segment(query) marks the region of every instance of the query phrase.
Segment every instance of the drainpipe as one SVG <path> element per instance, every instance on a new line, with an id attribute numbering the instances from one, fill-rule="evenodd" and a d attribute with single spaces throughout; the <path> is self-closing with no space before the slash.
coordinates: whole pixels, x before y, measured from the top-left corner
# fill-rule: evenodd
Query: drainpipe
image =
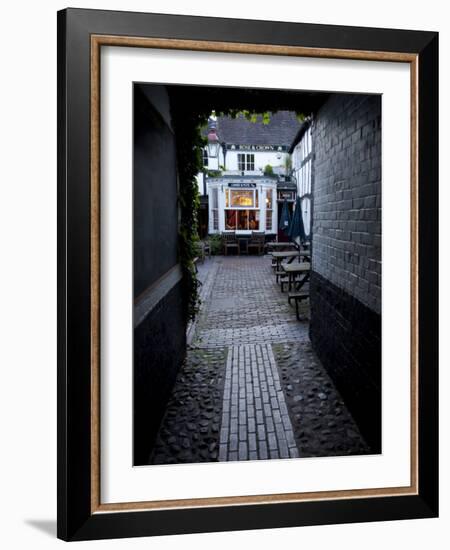
<path id="1" fill-rule="evenodd" d="M 222 142 L 221 145 L 223 150 L 224 168 L 224 172 L 226 169 L 226 142 Z"/>

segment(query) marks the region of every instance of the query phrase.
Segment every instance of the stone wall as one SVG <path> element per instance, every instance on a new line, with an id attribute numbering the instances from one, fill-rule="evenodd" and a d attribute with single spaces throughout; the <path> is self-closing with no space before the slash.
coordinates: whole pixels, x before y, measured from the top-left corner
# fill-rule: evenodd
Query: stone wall
<path id="1" fill-rule="evenodd" d="M 134 298 L 142 293 L 177 262 L 178 231 L 177 188 L 175 137 L 170 125 L 169 99 L 163 86 L 135 86 L 134 101 L 134 143 L 133 186 L 133 251 L 134 273 Z"/>
<path id="2" fill-rule="evenodd" d="M 141 465 L 148 464 L 157 433 L 174 385 L 178 371 L 185 357 L 186 345 L 183 313 L 180 305 L 182 301 L 182 283 L 179 282 L 165 295 L 134 330 L 134 406 L 133 410 L 134 436 L 134 465 Z"/>
<path id="3" fill-rule="evenodd" d="M 314 129 L 314 151 L 315 155 L 314 170 L 314 270 L 359 300 L 377 313 L 381 311 L 381 96 L 353 95 L 340 95 L 331 97 L 318 113 Z"/>
<path id="4" fill-rule="evenodd" d="M 186 324 L 183 314 L 183 302 L 177 254 L 178 236 L 177 180 L 175 138 L 171 127 L 169 98 L 164 86 L 135 85 L 134 92 L 133 224 L 134 312 L 134 388 L 133 401 L 134 465 L 147 464 L 157 432 L 179 368 L 185 356 L 186 344 Z"/>
<path id="5" fill-rule="evenodd" d="M 337 385 L 373 451 L 378 453 L 381 448 L 381 97 L 373 95 L 335 94 L 329 99 L 317 113 L 313 128 L 313 222 L 311 296 L 311 339 L 316 351 Z"/>

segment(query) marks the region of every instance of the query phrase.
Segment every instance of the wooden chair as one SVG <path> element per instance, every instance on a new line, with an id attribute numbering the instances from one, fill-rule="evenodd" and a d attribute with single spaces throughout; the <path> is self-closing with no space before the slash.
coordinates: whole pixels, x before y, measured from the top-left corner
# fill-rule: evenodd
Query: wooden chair
<path id="1" fill-rule="evenodd" d="M 252 249 L 256 249 L 256 250 L 259 256 L 260 255 L 264 253 L 265 241 L 265 234 L 264 232 L 260 232 L 252 231 L 252 234 L 250 242 L 248 244 L 247 248 L 248 250 Z"/>
<path id="2" fill-rule="evenodd" d="M 236 237 L 236 236 L 235 232 L 231 233 L 224 232 L 226 233 L 222 233 L 222 239 L 224 251 L 225 255 L 228 255 L 228 250 L 231 249 L 236 249 L 238 255 L 240 254 L 239 243 Z"/>
<path id="3" fill-rule="evenodd" d="M 211 257 L 211 249 L 209 240 L 205 240 L 204 242 L 203 240 L 204 246 L 204 252 L 205 256 Z"/>
<path id="4" fill-rule="evenodd" d="M 197 255 L 197 261 L 201 261 L 203 263 L 205 258 L 205 254 L 204 245 L 202 241 L 200 241 L 195 244 L 195 246 Z"/>
<path id="5" fill-rule="evenodd" d="M 209 241 L 198 241 L 200 242 L 196 243 L 197 252 L 202 263 L 203 263 L 207 255 L 209 258 L 211 255 L 210 246 Z"/>

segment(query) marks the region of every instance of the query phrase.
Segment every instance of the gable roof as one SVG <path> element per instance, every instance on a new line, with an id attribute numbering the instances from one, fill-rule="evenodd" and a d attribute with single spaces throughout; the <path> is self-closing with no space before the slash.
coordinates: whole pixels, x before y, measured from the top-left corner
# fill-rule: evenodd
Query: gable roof
<path id="1" fill-rule="evenodd" d="M 221 142 L 237 144 L 266 145 L 276 145 L 289 146 L 299 131 L 301 124 L 298 120 L 295 113 L 291 111 L 279 111 L 270 115 L 270 122 L 266 125 L 262 123 L 262 116 L 258 115 L 257 123 L 246 120 L 244 116 L 240 114 L 237 118 L 228 117 L 217 117 L 217 133 Z"/>

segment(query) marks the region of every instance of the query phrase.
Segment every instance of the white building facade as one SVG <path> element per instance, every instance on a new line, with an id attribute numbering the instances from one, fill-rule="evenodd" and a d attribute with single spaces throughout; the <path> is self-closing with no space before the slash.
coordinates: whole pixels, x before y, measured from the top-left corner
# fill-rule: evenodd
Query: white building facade
<path id="1" fill-rule="evenodd" d="M 292 162 L 292 175 L 297 185 L 297 194 L 300 199 L 302 212 L 303 223 L 307 240 L 311 235 L 312 192 L 313 168 L 313 153 L 312 132 L 311 123 L 307 122 L 301 129 L 290 149 Z"/>
<path id="2" fill-rule="evenodd" d="M 271 235 L 277 235 L 280 198 L 278 188 L 280 181 L 284 181 L 290 170 L 290 160 L 289 147 L 297 133 L 300 125 L 294 113 L 284 111 L 273 114 L 268 124 L 250 122 L 241 117 L 234 119 L 227 117 L 211 119 L 207 137 L 209 146 L 213 141 L 214 147 L 205 147 L 203 154 L 204 171 L 198 178 L 200 193 L 208 195 L 208 233 L 234 232 L 243 235 L 256 231 Z"/>
<path id="3" fill-rule="evenodd" d="M 209 233 L 214 234 L 228 231 L 243 235 L 249 234 L 253 231 L 263 232 L 268 235 L 276 233 L 278 221 L 276 205 L 277 179 L 260 176 L 237 176 L 227 175 L 219 178 L 207 178 L 209 213 Z"/>
<path id="4" fill-rule="evenodd" d="M 226 172 L 227 175 L 250 175 L 255 176 L 264 174 L 265 167 L 269 165 L 274 169 L 278 169 L 283 168 L 289 154 L 286 146 L 238 144 L 227 144 L 221 144 L 218 156 L 214 158 L 207 155 L 207 148 L 205 148 L 204 160 L 204 164 L 209 170 Z"/>

